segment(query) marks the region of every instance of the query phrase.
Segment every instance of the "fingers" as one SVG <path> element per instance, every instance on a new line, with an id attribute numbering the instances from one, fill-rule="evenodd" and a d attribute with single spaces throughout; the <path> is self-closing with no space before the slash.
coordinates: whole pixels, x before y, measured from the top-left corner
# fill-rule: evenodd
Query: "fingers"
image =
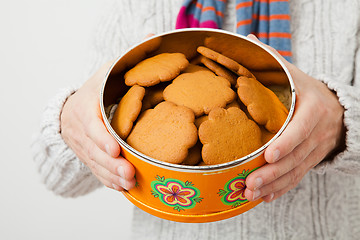
<path id="1" fill-rule="evenodd" d="M 104 152 L 108 154 L 112 157 L 118 157 L 120 153 L 120 147 L 116 140 L 110 135 L 101 119 L 97 118 L 91 121 L 84 126 L 86 126 L 85 131 L 86 135 Z"/>
<path id="2" fill-rule="evenodd" d="M 264 201 L 268 202 L 272 201 L 276 199 L 290 190 L 296 187 L 308 171 L 317 165 L 325 156 L 327 151 L 327 147 L 325 144 L 314 149 L 300 164 L 290 171 L 273 181 L 267 184 L 267 183 L 253 191 L 249 187 L 245 191 L 245 195 L 247 199 L 251 201 L 256 200 L 262 197 Z"/>
<path id="3" fill-rule="evenodd" d="M 111 173 L 106 169 L 99 165 L 94 162 L 92 163 L 94 164 L 91 168 L 94 175 L 106 186 L 110 188 L 120 191 L 125 190 L 123 189 L 128 190 L 134 187 L 136 182 L 134 178 L 129 180 L 123 179 L 123 178 Z"/>
<path id="4" fill-rule="evenodd" d="M 284 158 L 280 159 L 278 162 L 267 164 L 254 172 L 248 176 L 246 180 L 246 184 L 248 189 L 254 191 L 265 185 L 266 185 L 280 178 L 284 175 L 290 172 L 301 164 L 308 156 L 314 149 L 316 145 L 315 145 L 311 139 L 306 140 L 306 141 L 296 148 L 289 154 Z"/>
<path id="5" fill-rule="evenodd" d="M 284 131 L 273 143 L 269 145 L 264 154 L 266 162 L 273 163 L 284 157 L 288 154 L 304 141 L 304 140 L 308 138 L 318 123 L 320 115 L 316 113 L 320 110 L 318 105 L 312 104 L 312 101 L 307 99 L 307 101 L 301 102 L 300 98 L 296 106 L 299 106 L 295 111 L 293 118 L 288 125 Z"/>
<path id="6" fill-rule="evenodd" d="M 135 181 L 134 177 L 135 173 L 135 170 L 131 163 L 122 157 L 114 158 L 110 156 L 97 147 L 95 143 L 88 139 L 87 148 L 87 153 L 82 155 L 86 158 L 88 158 L 87 165 L 96 176 L 99 176 L 106 181 L 108 187 L 108 182 L 116 185 L 128 190 L 134 186 Z M 109 186 L 112 187 L 112 185 Z"/>

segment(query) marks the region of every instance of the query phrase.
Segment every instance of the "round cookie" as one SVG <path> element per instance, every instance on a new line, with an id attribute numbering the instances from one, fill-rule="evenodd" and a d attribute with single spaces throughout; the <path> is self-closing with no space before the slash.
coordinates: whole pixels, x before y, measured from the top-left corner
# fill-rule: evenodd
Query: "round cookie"
<path id="1" fill-rule="evenodd" d="M 238 74 L 239 76 L 254 77 L 252 73 L 247 69 L 232 59 L 225 56 L 209 48 L 203 46 L 199 46 L 197 49 L 198 52 L 205 57 L 206 57 L 224 66 L 234 72 Z"/>
<path id="2" fill-rule="evenodd" d="M 182 163 L 188 154 L 188 149 L 194 146 L 198 140 L 197 129 L 194 123 L 194 113 L 188 108 L 181 106 L 177 106 L 173 103 L 164 101 L 160 103 L 153 109 L 149 109 L 142 113 L 133 128 L 126 141 L 130 146 L 148 156 L 161 161 L 177 164 Z"/>
<path id="3" fill-rule="evenodd" d="M 259 148 L 262 145 L 261 140 L 261 132 L 259 126 L 253 121 L 248 119 L 245 113 L 238 108 L 234 107 L 228 109 L 216 108 L 210 112 L 208 120 L 201 124 L 199 130 L 199 138 L 203 145 L 202 154 L 203 161 L 208 165 L 219 164 L 229 162 L 238 159 L 247 155 Z"/>
<path id="4" fill-rule="evenodd" d="M 125 85 L 132 86 L 136 84 L 147 87 L 155 85 L 161 82 L 169 81 L 173 79 L 178 76 L 181 71 L 187 67 L 189 63 L 184 54 L 180 53 L 162 53 L 150 58 L 148 58 L 140 62 L 127 72 L 124 77 L 125 79 Z"/>
<path id="5" fill-rule="evenodd" d="M 275 133 L 280 130 L 286 119 L 288 114 L 287 108 L 283 105 L 275 94 L 269 89 L 264 86 L 254 78 L 239 77 L 237 82 L 238 88 L 238 95 L 241 100 L 247 107 L 248 111 L 254 120 L 260 125 L 264 125 L 266 129 L 272 133 Z"/>
<path id="6" fill-rule="evenodd" d="M 166 101 L 170 101 L 180 106 L 185 106 L 193 110 L 196 117 L 198 117 L 204 114 L 208 114 L 214 107 L 224 107 L 235 99 L 236 95 L 234 91 L 231 88 L 229 81 L 216 75 L 210 71 L 198 71 L 191 73 L 184 73 L 175 78 L 171 84 L 166 87 L 163 94 Z"/>
<path id="7" fill-rule="evenodd" d="M 111 121 L 111 125 L 115 131 L 122 139 L 126 139 L 132 128 L 134 122 L 137 118 L 141 110 L 142 106 L 142 100 L 145 94 L 145 89 L 142 87 L 134 84 L 122 98 L 119 103 L 117 108 Z"/>

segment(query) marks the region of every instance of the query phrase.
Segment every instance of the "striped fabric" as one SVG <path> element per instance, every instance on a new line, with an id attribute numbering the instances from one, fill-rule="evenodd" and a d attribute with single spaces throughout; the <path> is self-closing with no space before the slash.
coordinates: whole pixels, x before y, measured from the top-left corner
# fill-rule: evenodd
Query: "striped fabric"
<path id="1" fill-rule="evenodd" d="M 289 6 L 288 0 L 236 0 L 236 14 L 237 20 L 236 29 L 237 33 L 245 36 L 251 33 L 258 37 L 260 41 L 273 47 L 287 60 L 291 62 L 291 42 Z M 185 28 L 194 28 L 198 27 L 211 28 L 221 28 L 225 9 L 226 0 L 185 0 L 178 14 L 176 25 L 176 29 Z"/>

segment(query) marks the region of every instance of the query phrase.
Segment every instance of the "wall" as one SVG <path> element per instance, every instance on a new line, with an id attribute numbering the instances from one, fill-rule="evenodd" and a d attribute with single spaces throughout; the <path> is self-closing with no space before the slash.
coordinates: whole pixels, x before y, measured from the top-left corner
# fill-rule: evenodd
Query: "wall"
<path id="1" fill-rule="evenodd" d="M 0 0 L 0 79 L 1 83 L 0 94 L 1 113 L 0 124 L 0 150 L 1 154 L 0 167 L 0 239 L 88 239 L 129 239 L 132 206 L 120 193 L 104 188 L 96 191 L 86 196 L 75 199 L 65 199 L 57 196 L 45 189 L 40 180 L 31 157 L 30 148 L 31 138 L 38 128 L 41 114 L 48 100 L 56 93 L 58 89 L 83 79 L 85 75 L 94 28 L 101 15 L 107 11 L 105 6 L 112 1 L 82 0 L 73 1 L 69 0 L 34 0 L 30 1 L 22 0 L 8 1 Z"/>

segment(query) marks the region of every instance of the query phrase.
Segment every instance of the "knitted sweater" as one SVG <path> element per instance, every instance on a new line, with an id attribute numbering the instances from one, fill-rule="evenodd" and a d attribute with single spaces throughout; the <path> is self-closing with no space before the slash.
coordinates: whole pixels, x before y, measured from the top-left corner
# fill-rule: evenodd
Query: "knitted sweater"
<path id="1" fill-rule="evenodd" d="M 360 0 L 337 1 L 333 0 L 290 0 L 293 55 L 293 63 L 306 73 L 323 82 L 336 93 L 345 110 L 344 121 L 346 128 L 346 149 L 332 158 L 324 160 L 306 175 L 297 187 L 271 203 L 263 203 L 245 213 L 233 218 L 213 223 L 197 224 L 177 223 L 157 218 L 135 208 L 133 220 L 134 230 L 133 239 L 294 239 L 360 239 L 360 142 Z M 59 117 L 63 105 L 69 95 L 76 91 L 75 87 L 62 90 L 49 103 L 44 113 L 40 131 L 37 138 L 33 143 L 34 160 L 45 185 L 56 194 L 66 197 L 74 197 L 88 193 L 102 185 L 85 165 L 81 163 L 61 138 Z M 103 63 L 118 56 L 130 46 L 140 41 L 149 33 L 159 33 L 174 29 L 176 16 L 183 0 L 117 0 L 97 33 L 95 48 L 97 53 L 93 71 Z M 235 1 L 228 1 L 224 22 L 224 30 L 235 31 Z"/>

